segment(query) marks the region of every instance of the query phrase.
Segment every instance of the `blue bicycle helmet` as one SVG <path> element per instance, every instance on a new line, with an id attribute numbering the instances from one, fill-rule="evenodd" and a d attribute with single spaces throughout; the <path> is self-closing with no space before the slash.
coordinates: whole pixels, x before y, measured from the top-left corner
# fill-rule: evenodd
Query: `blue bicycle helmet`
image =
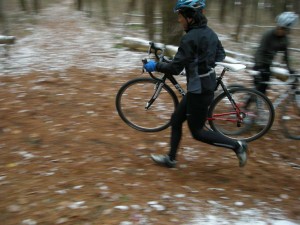
<path id="1" fill-rule="evenodd" d="M 180 10 L 189 8 L 192 9 L 204 9 L 206 5 L 206 3 L 205 5 L 206 0 L 178 0 L 174 8 L 174 12 L 178 12 Z"/>
<path id="2" fill-rule="evenodd" d="M 284 12 L 282 13 L 276 17 L 276 21 L 278 26 L 286 28 L 290 28 L 294 26 L 298 21 L 298 15 L 293 12 Z"/>

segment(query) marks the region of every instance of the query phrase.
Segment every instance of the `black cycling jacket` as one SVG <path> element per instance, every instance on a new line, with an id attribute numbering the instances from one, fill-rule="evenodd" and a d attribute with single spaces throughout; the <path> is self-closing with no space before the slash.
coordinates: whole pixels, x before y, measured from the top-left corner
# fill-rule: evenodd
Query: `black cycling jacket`
<path id="1" fill-rule="evenodd" d="M 200 78 L 199 75 L 204 74 L 212 70 L 215 66 L 215 62 L 219 61 L 223 61 L 226 55 L 223 47 L 215 32 L 210 28 L 206 25 L 200 25 L 202 26 L 192 27 L 182 38 L 178 50 L 172 62 L 170 63 L 165 63 L 161 62 L 157 63 L 156 70 L 160 72 L 176 75 L 180 73 L 184 69 L 186 70 L 187 82 L 187 91 L 190 92 L 199 94 L 208 91 L 214 91 L 215 85 L 216 84 L 215 73 L 211 73 L 211 76 Z"/>
<path id="2" fill-rule="evenodd" d="M 276 28 L 275 28 L 268 30 L 263 36 L 260 42 L 260 44 L 255 54 L 255 66 L 258 67 L 267 67 L 271 66 L 273 60 L 277 52 L 283 52 L 284 54 L 284 59 L 289 69 L 289 60 L 288 49 L 289 41 L 287 36 L 277 36 L 275 33 Z"/>

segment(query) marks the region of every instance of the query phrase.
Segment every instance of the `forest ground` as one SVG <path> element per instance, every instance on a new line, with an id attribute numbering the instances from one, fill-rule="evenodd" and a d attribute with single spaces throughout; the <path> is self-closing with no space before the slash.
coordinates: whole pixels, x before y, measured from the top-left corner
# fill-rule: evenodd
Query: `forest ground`
<path id="1" fill-rule="evenodd" d="M 249 144 L 251 154 L 247 166 L 241 169 L 233 152 L 201 143 L 192 139 L 185 124 L 184 129 L 184 136 L 179 150 L 178 167 L 173 169 L 164 168 L 156 165 L 148 158 L 151 153 L 164 153 L 168 151 L 169 130 L 157 133 L 141 133 L 126 126 L 117 115 L 114 104 L 116 92 L 124 82 L 140 74 L 139 66 L 135 66 L 140 59 L 141 54 L 114 48 L 114 36 L 108 31 L 100 31 L 89 27 L 80 14 L 71 12 L 67 6 L 44 10 L 39 17 L 39 23 L 32 28 L 32 34 L 21 39 L 10 50 L 10 69 L 0 76 L 0 199 L 0 224 L 6 225 L 25 224 L 106 224 L 187 224 L 300 224 L 300 172 L 299 141 L 289 140 L 283 137 L 277 119 L 269 133 L 262 138 Z M 54 19 L 51 10 L 57 12 Z M 21 54 L 23 60 L 18 60 Z"/>

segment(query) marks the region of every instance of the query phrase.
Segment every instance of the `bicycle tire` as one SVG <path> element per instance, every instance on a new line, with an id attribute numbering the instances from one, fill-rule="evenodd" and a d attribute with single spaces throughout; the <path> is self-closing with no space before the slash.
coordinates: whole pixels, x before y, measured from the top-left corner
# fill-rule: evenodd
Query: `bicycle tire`
<path id="1" fill-rule="evenodd" d="M 163 82 L 160 82 L 151 78 L 136 78 L 125 83 L 119 90 L 116 96 L 116 102 L 115 102 L 117 111 L 120 117 L 126 124 L 135 129 L 139 131 L 146 132 L 156 132 L 161 131 L 169 127 L 171 122 L 171 116 L 175 109 L 178 104 L 178 99 L 175 93 L 168 85 L 164 84 L 161 91 L 160 91 L 159 95 L 148 110 L 145 109 L 146 103 L 150 100 L 154 93 L 156 86 Z"/>
<path id="2" fill-rule="evenodd" d="M 275 113 L 274 108 L 271 102 L 265 95 L 260 92 L 253 89 L 245 88 L 232 88 L 228 90 L 235 102 L 239 107 L 244 118 L 239 125 L 237 121 L 236 123 L 237 114 L 227 96 L 224 92 L 215 98 L 210 107 L 208 114 L 208 118 L 213 118 L 208 120 L 211 129 L 231 139 L 236 140 L 243 140 L 248 142 L 253 141 L 261 137 L 267 133 L 272 126 L 274 121 Z"/>
<path id="3" fill-rule="evenodd" d="M 285 102 L 282 106 L 280 119 L 280 123 L 282 128 L 283 133 L 287 138 L 296 140 L 300 140 L 300 102 L 297 102 L 296 94 L 290 94 L 289 96 Z"/>

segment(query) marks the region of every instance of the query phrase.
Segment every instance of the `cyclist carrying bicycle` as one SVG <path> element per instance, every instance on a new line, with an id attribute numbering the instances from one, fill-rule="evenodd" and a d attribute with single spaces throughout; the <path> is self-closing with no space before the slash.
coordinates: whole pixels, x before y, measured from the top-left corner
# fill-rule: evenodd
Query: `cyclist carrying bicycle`
<path id="1" fill-rule="evenodd" d="M 144 65 L 147 72 L 157 71 L 170 74 L 178 74 L 184 69 L 186 70 L 187 84 L 187 93 L 182 99 L 172 116 L 171 121 L 171 137 L 170 150 L 168 155 L 160 155 L 152 154 L 151 157 L 156 163 L 169 167 L 175 167 L 177 151 L 182 135 L 182 124 L 186 119 L 193 137 L 197 140 L 212 145 L 232 149 L 238 157 L 240 167 L 245 166 L 247 159 L 247 144 L 243 141 L 235 141 L 221 135 L 213 131 L 208 131 L 203 128 L 206 120 L 209 106 L 214 98 L 214 91 L 216 84 L 216 75 L 214 70 L 215 62 L 222 61 L 225 57 L 225 51 L 215 32 L 207 26 L 207 20 L 202 11 L 205 6 L 205 0 L 178 0 L 175 6 L 174 11 L 178 13 L 178 21 L 182 26 L 186 33 L 181 40 L 179 48 L 173 60 L 169 63 L 150 61 Z"/>
<path id="2" fill-rule="evenodd" d="M 284 60 L 290 73 L 294 73 L 290 66 L 290 63 L 288 49 L 289 41 L 288 34 L 290 33 L 290 29 L 297 23 L 298 19 L 298 15 L 293 12 L 284 12 L 277 16 L 276 20 L 277 26 L 268 31 L 263 35 L 258 48 L 255 54 L 254 60 L 255 64 L 253 69 L 260 72 L 259 75 L 254 77 L 254 83 L 257 90 L 265 94 L 268 84 L 262 83 L 270 80 L 271 73 L 270 69 L 273 60 L 275 56 L 278 52 L 284 52 Z"/>

